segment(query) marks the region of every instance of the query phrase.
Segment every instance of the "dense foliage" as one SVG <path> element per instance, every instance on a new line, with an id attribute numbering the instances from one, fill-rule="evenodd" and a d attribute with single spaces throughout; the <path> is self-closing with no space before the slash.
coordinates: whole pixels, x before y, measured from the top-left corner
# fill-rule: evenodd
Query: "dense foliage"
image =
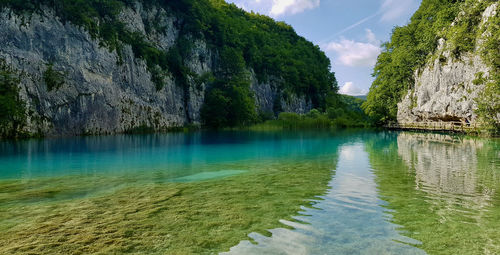
<path id="1" fill-rule="evenodd" d="M 500 123 L 494 120 L 500 115 L 500 13 L 493 17 L 490 17 L 491 21 L 489 26 L 482 32 L 490 35 L 484 43 L 482 54 L 483 59 L 490 64 L 491 70 L 489 80 L 482 77 L 478 77 L 485 82 L 485 89 L 477 100 L 478 106 L 477 112 L 481 120 L 491 132 L 495 133 L 496 135 L 500 134 Z"/>
<path id="2" fill-rule="evenodd" d="M 316 109 L 311 110 L 308 114 L 287 113 L 287 112 L 280 113 L 278 119 L 274 120 L 269 120 L 263 123 L 252 126 L 251 129 L 256 130 L 309 129 L 321 129 L 355 127 L 368 127 L 372 125 L 367 115 L 362 111 L 361 106 L 364 100 L 350 96 L 342 95 L 338 95 L 333 105 L 329 99 L 329 106 L 325 112 L 322 112 Z"/>
<path id="3" fill-rule="evenodd" d="M 24 103 L 20 100 L 18 91 L 19 77 L 2 62 L 0 60 L 0 137 L 13 137 L 17 136 L 21 133 L 18 129 L 23 126 L 25 119 L 25 108 Z"/>
<path id="4" fill-rule="evenodd" d="M 179 37 L 176 45 L 167 52 L 161 50 L 152 43 L 141 33 L 129 31 L 119 17 L 120 10 L 127 6 L 133 9 L 137 0 L 0 0 L 0 8 L 9 7 L 15 11 L 31 13 L 41 10 L 42 6 L 50 6 L 64 22 L 71 22 L 84 28 L 95 38 L 100 39 L 101 44 L 112 51 L 116 50 L 119 55 L 124 45 L 131 45 L 136 57 L 144 59 L 158 90 L 163 89 L 165 77 L 172 74 L 178 85 L 184 88 L 186 98 L 189 94 L 189 79 L 200 79 L 183 63 L 191 50 L 193 39 L 200 38 L 208 42 L 210 47 L 221 59 L 219 68 L 212 74 L 215 78 L 208 92 L 203 113 L 205 124 L 217 126 L 226 125 L 232 126 L 245 124 L 254 120 L 256 115 L 253 96 L 250 90 L 250 80 L 246 71 L 252 69 L 260 82 L 265 82 L 272 78 L 279 79 L 282 93 L 281 97 L 285 99 L 293 94 L 306 96 L 316 108 L 325 109 L 327 93 L 331 91 L 336 92 L 337 84 L 334 74 L 330 70 L 330 61 L 319 48 L 296 34 L 292 27 L 282 22 L 277 22 L 266 16 L 246 12 L 222 0 L 184 0 L 172 1 L 150 0 L 138 0 L 146 8 L 159 6 L 175 14 L 178 18 Z M 155 21 L 147 24 L 146 31 L 154 30 L 162 31 Z M 239 63 L 229 69 L 223 66 L 227 62 Z"/>
<path id="5" fill-rule="evenodd" d="M 53 64 L 49 64 L 48 66 L 47 64 L 47 68 L 43 75 L 43 78 L 47 87 L 47 90 L 50 91 L 59 89 L 63 84 L 64 86 L 64 75 L 62 72 L 54 70 Z"/>
<path id="6" fill-rule="evenodd" d="M 477 37 L 485 31 L 480 31 L 479 26 L 481 19 L 480 13 L 488 6 L 497 0 L 490 0 L 481 1 L 473 0 L 423 0 L 421 6 L 413 16 L 409 24 L 405 26 L 395 28 L 390 41 L 383 45 L 384 49 L 380 56 L 374 69 L 375 80 L 371 88 L 366 102 L 363 106 L 365 112 L 380 124 L 396 119 L 397 111 L 397 104 L 407 92 L 415 86 L 413 75 L 416 69 L 422 66 L 433 57 L 432 53 L 436 50 L 438 38 L 444 38 L 452 44 L 451 52 L 457 57 L 464 53 L 474 50 Z M 498 24 L 491 22 L 496 29 L 487 50 L 485 54 L 496 60 L 487 62 L 491 63 L 496 61 L 495 67 L 498 72 Z M 450 24 L 455 21 L 454 27 Z"/>
<path id="7" fill-rule="evenodd" d="M 255 102 L 254 97 L 250 89 L 250 80 L 249 73 L 245 71 L 244 67 L 245 63 L 242 54 L 233 48 L 227 47 L 223 47 L 221 51 L 221 66 L 218 77 L 212 80 L 211 89 L 206 95 L 205 103 L 201 110 L 201 116 L 206 125 L 217 128 L 238 126 L 253 123 L 256 119 Z"/>

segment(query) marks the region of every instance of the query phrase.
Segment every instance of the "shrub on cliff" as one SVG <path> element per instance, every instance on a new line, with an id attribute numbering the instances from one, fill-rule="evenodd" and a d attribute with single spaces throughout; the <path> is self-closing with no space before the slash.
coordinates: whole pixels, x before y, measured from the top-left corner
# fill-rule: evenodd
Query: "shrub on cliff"
<path id="1" fill-rule="evenodd" d="M 19 77 L 2 62 L 0 62 L 0 137 L 15 137 L 20 135 L 20 128 L 24 125 L 25 119 L 25 105 L 19 97 L 18 89 L 19 81 Z"/>
<path id="2" fill-rule="evenodd" d="M 410 23 L 402 27 L 396 27 L 393 31 L 391 40 L 383 45 L 384 50 L 379 56 L 373 74 L 375 78 L 363 108 L 368 115 L 380 124 L 395 120 L 397 113 L 397 104 L 409 89 L 415 87 L 413 75 L 416 69 L 422 66 L 432 58 L 432 54 L 437 47 L 439 38 L 445 38 L 452 46 L 451 52 L 457 57 L 466 52 L 474 50 L 476 39 L 485 31 L 478 31 L 482 11 L 497 0 L 478 1 L 474 0 L 423 0 L 420 7 L 412 17 Z M 498 38 L 494 35 L 491 40 L 498 42 Z M 498 46 L 495 51 L 498 60 Z M 494 42 L 490 45 L 499 45 Z M 451 25 L 455 20 L 455 25 Z"/>

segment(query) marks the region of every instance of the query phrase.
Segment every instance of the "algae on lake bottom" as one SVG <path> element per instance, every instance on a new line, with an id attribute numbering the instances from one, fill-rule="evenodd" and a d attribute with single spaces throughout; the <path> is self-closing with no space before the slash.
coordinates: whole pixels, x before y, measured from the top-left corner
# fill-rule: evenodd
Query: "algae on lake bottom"
<path id="1" fill-rule="evenodd" d="M 242 244 L 247 252 L 254 255 L 266 247 L 279 252 L 328 253 L 371 252 L 405 254 L 497 254 L 500 250 L 500 175 L 499 140 L 403 132 L 358 133 L 270 134 L 250 133 L 222 133 L 218 136 L 144 136 L 93 138 L 92 149 L 87 148 L 88 140 L 43 141 L 43 145 L 35 143 L 22 150 L 7 146 L 0 171 L 0 254 L 211 254 L 231 250 L 240 255 Z M 74 164 L 66 173 L 61 166 Z M 258 245 L 248 245 L 244 240 L 252 241 Z"/>
<path id="2" fill-rule="evenodd" d="M 253 232 L 265 233 L 269 229 L 281 226 L 280 219 L 292 220 L 302 206 L 311 204 L 311 200 L 325 192 L 334 167 L 332 157 L 326 157 L 318 160 L 308 161 L 268 161 L 220 164 L 213 167 L 219 169 L 249 169 L 246 173 L 228 177 L 197 182 L 176 183 L 167 181 L 149 181 L 147 176 L 137 176 L 131 184 L 123 185 L 119 183 L 130 183 L 132 176 L 127 176 L 128 180 L 103 176 L 97 177 L 70 177 L 33 180 L 26 183 L 14 180 L 0 182 L 0 232 L 0 254 L 24 253 L 45 254 L 110 254 L 114 253 L 171 254 L 215 253 L 227 250 L 245 239 L 249 239 L 247 235 Z M 114 187 L 95 193 L 89 192 L 100 185 Z M 38 193 L 38 200 L 33 200 L 34 195 Z"/>

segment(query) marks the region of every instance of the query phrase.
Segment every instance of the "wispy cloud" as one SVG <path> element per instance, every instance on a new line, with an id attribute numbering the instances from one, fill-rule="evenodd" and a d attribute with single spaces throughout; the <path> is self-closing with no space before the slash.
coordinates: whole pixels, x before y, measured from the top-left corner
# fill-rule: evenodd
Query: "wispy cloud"
<path id="1" fill-rule="evenodd" d="M 382 13 L 382 11 L 378 11 L 380 12 L 375 13 L 360 20 L 354 23 L 335 33 L 328 38 L 325 39 L 321 42 L 319 43 L 324 43 L 324 42 L 341 35 L 359 26 L 376 17 Z"/>
<path id="2" fill-rule="evenodd" d="M 331 35 L 327 38 L 321 41 L 320 43 L 323 43 L 343 34 L 381 15 L 380 21 L 386 22 L 390 22 L 396 20 L 413 12 L 418 5 L 420 0 L 382 0 L 381 5 L 378 11 L 372 14 L 361 19 L 337 32 Z"/>
<path id="3" fill-rule="evenodd" d="M 393 21 L 407 15 L 413 11 L 413 6 L 419 3 L 415 0 L 384 0 L 381 7 L 382 15 L 381 20 L 384 21 Z"/>

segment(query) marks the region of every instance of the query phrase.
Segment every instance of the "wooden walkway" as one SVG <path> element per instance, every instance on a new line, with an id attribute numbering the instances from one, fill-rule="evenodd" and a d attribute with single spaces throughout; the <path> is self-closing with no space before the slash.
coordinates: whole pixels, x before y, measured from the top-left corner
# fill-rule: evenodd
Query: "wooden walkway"
<path id="1" fill-rule="evenodd" d="M 392 123 L 384 126 L 389 129 L 402 130 L 427 131 L 431 130 L 432 131 L 452 132 L 463 133 L 480 133 L 480 126 L 476 125 L 476 123 L 472 124 L 461 122 L 417 122 L 413 123 Z"/>

